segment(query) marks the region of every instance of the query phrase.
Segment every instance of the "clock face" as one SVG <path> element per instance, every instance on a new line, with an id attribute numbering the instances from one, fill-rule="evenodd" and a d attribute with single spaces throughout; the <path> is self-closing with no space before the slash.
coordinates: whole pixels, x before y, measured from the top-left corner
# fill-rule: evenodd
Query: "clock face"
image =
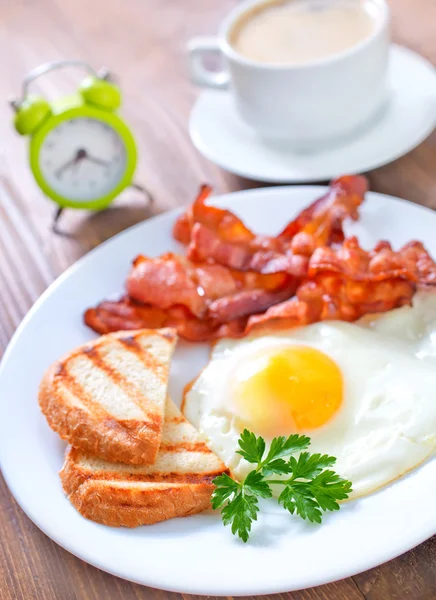
<path id="1" fill-rule="evenodd" d="M 48 133 L 41 146 L 39 157 L 39 166 L 42 176 L 48 185 L 58 194 L 68 199 L 79 202 L 85 202 L 100 198 L 111 192 L 117 185 L 122 178 L 126 168 L 127 157 L 125 145 L 114 129 L 104 122 L 97 119 L 81 117 L 64 121 Z"/>

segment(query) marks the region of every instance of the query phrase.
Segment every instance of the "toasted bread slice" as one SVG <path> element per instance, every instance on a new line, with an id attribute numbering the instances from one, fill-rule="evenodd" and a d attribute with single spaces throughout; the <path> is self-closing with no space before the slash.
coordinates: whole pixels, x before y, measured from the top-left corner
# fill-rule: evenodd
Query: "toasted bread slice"
<path id="1" fill-rule="evenodd" d="M 105 335 L 92 342 L 77 349 L 53 364 L 46 373 L 40 385 L 39 396 L 40 406 L 51 428 L 72 445 L 106 460 L 135 464 L 149 464 L 155 461 L 161 441 L 170 361 L 176 342 L 176 335 L 173 329 L 124 331 Z"/>
<path id="2" fill-rule="evenodd" d="M 138 466 L 110 463 L 94 457 L 76 448 L 72 448 L 68 451 L 60 475 L 64 489 L 73 505 L 84 517 L 105 525 L 132 527 L 159 522 L 167 519 L 195 514 L 210 507 L 210 497 L 214 487 L 212 481 L 214 477 L 228 470 L 218 457 L 209 449 L 193 426 L 184 417 L 169 398 L 166 405 L 165 418 L 161 447 L 154 465 Z"/>

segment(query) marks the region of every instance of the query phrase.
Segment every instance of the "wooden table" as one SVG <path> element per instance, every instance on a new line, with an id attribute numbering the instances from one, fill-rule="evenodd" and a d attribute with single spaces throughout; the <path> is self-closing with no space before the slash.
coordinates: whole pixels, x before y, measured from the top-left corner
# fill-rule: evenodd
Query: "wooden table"
<path id="1" fill-rule="evenodd" d="M 104 63 L 120 75 L 125 96 L 124 113 L 136 132 L 141 152 L 138 181 L 145 182 L 155 195 L 156 203 L 153 212 L 160 212 L 191 201 L 201 181 L 211 182 L 218 192 L 257 186 L 255 182 L 245 180 L 224 172 L 200 156 L 190 142 L 187 129 L 188 118 L 196 93 L 186 77 L 183 53 L 185 41 L 194 34 L 215 32 L 220 20 L 235 0 L 17 0 L 0 0 L 0 324 L 0 350 L 4 350 L 17 325 L 36 299 L 53 280 L 78 258 L 105 239 L 150 215 L 140 195 L 128 192 L 111 210 L 95 215 L 70 211 L 63 219 L 62 226 L 71 237 L 55 235 L 49 231 L 54 207 L 39 192 L 27 167 L 25 141 L 12 132 L 11 115 L 5 100 L 18 93 L 24 72 L 44 61 L 69 57 L 86 59 L 98 67 Z M 37 529 L 19 508 L 2 481 L 0 485 L 0 599 L 5 600 L 112 600 L 149 599 L 192 600 L 193 596 L 168 593 L 141 587 L 108 575 L 82 562 L 55 544 Z M 277 596 L 284 599 L 379 600 L 428 600 L 436 598 L 436 537 L 411 552 L 375 569 L 346 580 L 309 590 Z M 371 189 L 406 198 L 414 202 L 436 208 L 436 134 L 414 151 L 392 164 L 369 173 Z M 418 51 L 436 64 L 436 0 L 392 0 L 394 38 L 398 41 Z M 79 73 L 68 71 L 42 82 L 40 90 L 51 97 L 75 87 Z"/>

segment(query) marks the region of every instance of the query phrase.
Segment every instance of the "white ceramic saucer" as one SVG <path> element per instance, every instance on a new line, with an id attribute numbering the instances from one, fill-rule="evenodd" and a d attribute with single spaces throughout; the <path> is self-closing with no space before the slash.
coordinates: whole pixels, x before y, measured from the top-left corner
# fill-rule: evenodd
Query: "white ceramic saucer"
<path id="1" fill-rule="evenodd" d="M 400 46 L 393 45 L 390 52 L 389 76 L 391 92 L 390 102 L 380 117 L 365 131 L 358 136 L 339 145 L 310 153 L 300 153 L 290 150 L 274 148 L 267 145 L 239 118 L 229 94 L 224 91 L 206 91 L 201 94 L 192 111 L 190 121 L 190 133 L 192 141 L 199 151 L 209 159 L 223 168 L 238 175 L 259 181 L 291 183 L 327 180 L 344 173 L 358 173 L 365 172 L 393 161 L 416 147 L 431 133 L 436 123 L 436 71 L 430 63 L 418 54 Z"/>

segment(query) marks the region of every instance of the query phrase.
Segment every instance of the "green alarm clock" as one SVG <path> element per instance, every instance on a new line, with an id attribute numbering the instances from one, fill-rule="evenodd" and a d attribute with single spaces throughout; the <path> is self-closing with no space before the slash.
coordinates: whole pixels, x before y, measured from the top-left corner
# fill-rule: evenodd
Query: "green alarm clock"
<path id="1" fill-rule="evenodd" d="M 106 69 L 98 73 L 84 61 L 64 60 L 47 63 L 36 68 L 25 77 L 21 99 L 12 101 L 11 105 L 15 111 L 14 125 L 19 135 L 30 135 L 29 157 L 31 170 L 38 185 L 45 194 L 58 204 L 55 225 L 64 207 L 97 210 L 105 209 L 126 187 L 131 186 L 146 192 L 142 186 L 132 183 L 137 161 L 137 150 L 134 138 L 128 126 L 117 113 L 121 103 L 121 92 Z M 29 86 L 38 77 L 53 70 L 72 66 L 81 66 L 90 73 L 80 84 L 76 93 L 51 103 L 42 97 L 29 94 Z"/>

